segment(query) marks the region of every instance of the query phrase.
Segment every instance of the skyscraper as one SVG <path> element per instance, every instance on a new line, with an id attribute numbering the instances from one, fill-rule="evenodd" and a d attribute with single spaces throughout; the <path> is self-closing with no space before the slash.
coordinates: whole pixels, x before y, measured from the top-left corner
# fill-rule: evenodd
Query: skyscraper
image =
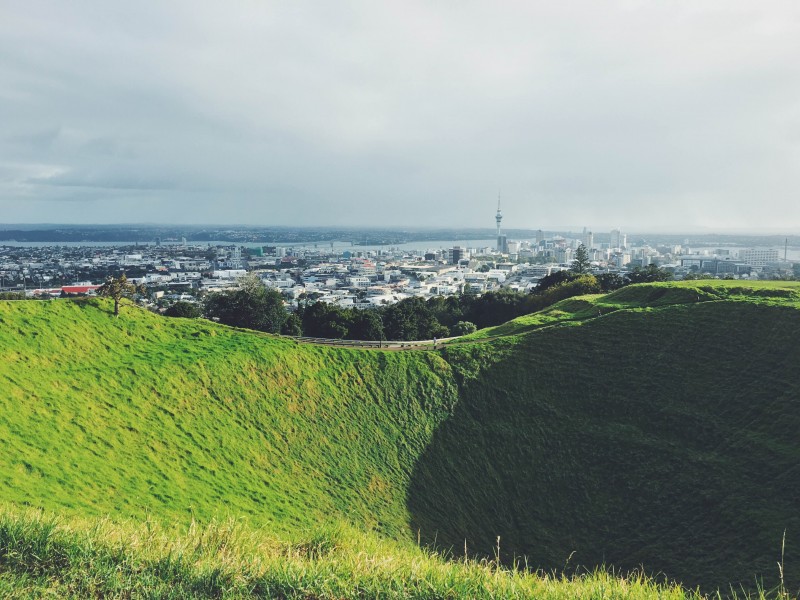
<path id="1" fill-rule="evenodd" d="M 502 215 L 500 203 L 500 194 L 498 194 L 498 203 L 496 217 L 496 224 L 497 250 L 501 252 L 504 251 L 504 240 L 501 240 L 501 222 L 503 217 Z"/>
<path id="2" fill-rule="evenodd" d="M 627 236 L 619 229 L 615 229 L 611 231 L 610 240 L 610 248 L 615 249 L 626 248 Z"/>

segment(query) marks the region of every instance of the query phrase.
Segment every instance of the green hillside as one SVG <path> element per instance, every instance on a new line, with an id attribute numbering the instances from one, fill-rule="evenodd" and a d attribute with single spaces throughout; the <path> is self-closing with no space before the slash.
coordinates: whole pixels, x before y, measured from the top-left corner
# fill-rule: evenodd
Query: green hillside
<path id="1" fill-rule="evenodd" d="M 283 533 L 328 519 L 346 518 L 396 536 L 407 532 L 406 490 L 413 466 L 437 427 L 457 402 L 457 392 L 449 365 L 435 353 L 360 352 L 309 345 L 203 322 L 164 318 L 136 308 L 127 309 L 119 319 L 110 318 L 105 302 L 0 302 L 0 438 L 5 441 L 5 459 L 0 467 L 1 500 L 87 515 L 155 516 L 167 520 L 240 516 Z"/>
<path id="2" fill-rule="evenodd" d="M 71 518 L 151 519 L 168 528 L 232 517 L 247 527 L 287 541 L 325 524 L 379 536 L 410 552 L 417 539 L 463 556 L 466 541 L 468 555 L 494 557 L 500 535 L 500 556 L 507 565 L 523 555 L 531 567 L 582 572 L 603 565 L 624 570 L 639 568 L 706 589 L 777 585 L 782 536 L 786 530 L 785 578 L 790 590 L 800 589 L 800 390 L 796 371 L 800 361 L 800 287 L 783 285 L 745 287 L 695 282 L 690 285 L 631 286 L 609 295 L 576 298 L 482 334 L 492 339 L 450 345 L 439 352 L 392 352 L 321 347 L 198 321 L 163 318 L 128 306 L 117 320 L 103 301 L 0 302 L 0 501 L 16 507 L 38 507 Z"/>
<path id="3" fill-rule="evenodd" d="M 800 282 L 765 281 L 761 282 L 749 282 L 745 285 L 738 281 L 695 281 L 660 283 L 628 286 L 609 294 L 598 294 L 574 297 L 559 302 L 541 311 L 514 319 L 501 325 L 480 330 L 461 339 L 477 340 L 526 333 L 545 326 L 588 320 L 619 310 L 641 309 L 713 301 L 746 301 L 759 304 L 772 304 L 800 306 Z"/>

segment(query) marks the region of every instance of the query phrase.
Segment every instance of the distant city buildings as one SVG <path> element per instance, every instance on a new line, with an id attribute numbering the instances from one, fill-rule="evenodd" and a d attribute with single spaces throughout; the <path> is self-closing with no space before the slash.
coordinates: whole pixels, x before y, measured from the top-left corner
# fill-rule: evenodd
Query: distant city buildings
<path id="1" fill-rule="evenodd" d="M 579 244 L 588 249 L 592 272 L 624 274 L 632 269 L 654 265 L 672 272 L 675 277 L 783 278 L 794 276 L 791 260 L 780 260 L 788 251 L 767 247 L 716 247 L 697 239 L 691 248 L 687 240 L 682 244 L 649 243 L 636 237 L 631 238 L 619 228 L 596 235 L 585 227 L 581 233 L 548 234 L 539 228 L 530 238 L 509 240 L 501 228 L 503 216 L 498 198 L 495 245 L 488 240 L 481 244 L 411 249 L 400 246 L 374 249 L 353 245 L 344 249 L 328 243 L 283 245 L 237 244 L 211 245 L 164 242 L 145 245 L 64 247 L 59 245 L 26 247 L 0 244 L 0 292 L 22 292 L 30 296 L 56 296 L 93 293 L 106 277 L 125 272 L 130 280 L 148 286 L 151 302 L 162 308 L 177 300 L 196 301 L 205 294 L 237 288 L 242 275 L 257 273 L 263 285 L 280 291 L 290 311 L 303 302 L 325 302 L 345 307 L 366 308 L 388 304 L 410 297 L 429 297 L 465 293 L 478 294 L 505 289 L 526 291 L 534 289 L 542 277 L 570 268 Z"/>
<path id="2" fill-rule="evenodd" d="M 741 261 L 754 267 L 763 267 L 770 263 L 778 262 L 779 258 L 779 254 L 778 250 L 772 249 L 746 249 L 739 252 L 739 256 Z"/>

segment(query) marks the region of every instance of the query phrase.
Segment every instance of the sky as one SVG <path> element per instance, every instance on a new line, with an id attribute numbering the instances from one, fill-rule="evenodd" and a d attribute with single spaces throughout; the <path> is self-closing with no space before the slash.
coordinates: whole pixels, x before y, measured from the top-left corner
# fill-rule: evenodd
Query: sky
<path id="1" fill-rule="evenodd" d="M 800 232 L 800 4 L 794 0 L 535 1 L 341 2 L 315 1 L 137 2 L 0 0 L 0 223 L 128 223 L 412 227 L 493 227 L 499 194 L 506 228 L 586 227 L 597 231 L 619 226 L 629 231 L 745 231 Z"/>

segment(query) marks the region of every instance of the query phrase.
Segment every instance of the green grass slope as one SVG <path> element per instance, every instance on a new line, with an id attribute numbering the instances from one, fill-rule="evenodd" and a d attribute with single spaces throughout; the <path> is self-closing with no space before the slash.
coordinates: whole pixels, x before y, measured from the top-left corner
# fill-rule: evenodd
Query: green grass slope
<path id="1" fill-rule="evenodd" d="M 406 545 L 419 538 L 463 555 L 493 557 L 500 536 L 500 556 L 508 564 L 524 554 L 530 566 L 546 569 L 639 568 L 708 589 L 740 584 L 752 589 L 760 576 L 766 587 L 776 586 L 782 534 L 786 530 L 786 583 L 800 588 L 800 416 L 798 287 L 686 285 L 633 286 L 608 295 L 572 299 L 508 325 L 499 339 L 454 345 L 438 353 L 353 350 L 313 346 L 200 321 L 162 318 L 130 307 L 116 320 L 102 301 L 0 302 L 0 501 L 80 517 L 147 518 L 176 526 L 230 516 L 285 540 L 326 523 L 372 531 Z"/>
<path id="2" fill-rule="evenodd" d="M 479 340 L 525 333 L 547 326 L 584 321 L 623 309 L 650 308 L 713 301 L 746 301 L 759 304 L 775 304 L 800 307 L 800 282 L 767 281 L 759 282 L 748 282 L 717 280 L 708 280 L 630 285 L 612 293 L 578 296 L 563 300 L 539 312 L 520 317 L 498 326 L 486 328 L 458 339 L 458 344 L 466 340 Z"/>
<path id="3" fill-rule="evenodd" d="M 435 353 L 359 352 L 308 345 L 199 321 L 165 318 L 130 307 L 118 319 L 110 318 L 106 302 L 0 302 L 0 429 L 4 458 L 0 465 L 0 500 L 87 515 L 151 516 L 179 521 L 243 515 L 256 525 L 268 525 L 278 533 L 328 520 L 348 519 L 396 536 L 408 532 L 405 493 L 414 463 L 458 398 L 449 365 Z"/>

